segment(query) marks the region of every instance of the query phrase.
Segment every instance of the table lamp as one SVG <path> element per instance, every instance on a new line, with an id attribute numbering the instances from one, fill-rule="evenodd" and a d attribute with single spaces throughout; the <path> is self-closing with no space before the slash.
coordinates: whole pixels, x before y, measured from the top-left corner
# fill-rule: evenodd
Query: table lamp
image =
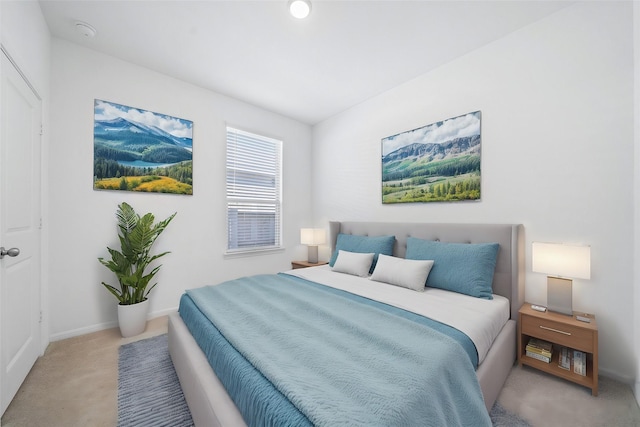
<path id="1" fill-rule="evenodd" d="M 562 244 L 533 242 L 532 247 L 532 272 L 547 273 L 547 306 L 548 310 L 572 316 L 572 278 L 590 279 L 590 246 L 582 246 Z"/>
<path id="2" fill-rule="evenodd" d="M 325 243 L 325 230 L 316 228 L 301 228 L 301 243 L 308 246 L 308 263 L 318 263 L 318 245 Z"/>

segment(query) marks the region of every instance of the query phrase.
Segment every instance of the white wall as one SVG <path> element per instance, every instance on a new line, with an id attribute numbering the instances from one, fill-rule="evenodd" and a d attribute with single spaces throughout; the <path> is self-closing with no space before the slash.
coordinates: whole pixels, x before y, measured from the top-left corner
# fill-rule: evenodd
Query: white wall
<path id="1" fill-rule="evenodd" d="M 634 166 L 633 155 L 633 24 L 631 3 L 583 3 L 578 3 L 315 126 L 313 130 L 313 209 L 318 224 L 339 220 L 523 223 L 526 236 L 526 299 L 531 303 L 546 304 L 546 276 L 531 273 L 530 250 L 532 240 L 589 244 L 592 248 L 592 280 L 574 280 L 574 308 L 597 315 L 599 328 L 600 370 L 631 383 L 638 363 L 634 354 L 633 251 Z M 482 110 L 482 201 L 475 202 L 381 205 L 381 138 L 475 110 Z"/>
<path id="2" fill-rule="evenodd" d="M 48 92 L 49 86 L 50 54 L 50 38 L 49 31 L 37 1 L 26 0 L 24 1 L 2 1 L 0 8 L 2 12 L 1 29 L 1 41 L 28 80 L 34 87 L 43 99 Z"/>
<path id="3" fill-rule="evenodd" d="M 290 261 L 306 256 L 306 249 L 299 244 L 299 227 L 308 225 L 310 218 L 310 127 L 295 121 L 64 41 L 55 38 L 52 43 L 51 140 L 49 181 L 50 225 L 50 299 L 52 340 L 116 325 L 116 300 L 100 285 L 101 281 L 113 282 L 114 276 L 96 260 L 99 256 L 107 256 L 106 245 L 117 245 L 115 210 L 120 202 L 126 201 L 140 213 L 151 212 L 160 220 L 176 211 L 177 215 L 156 243 L 155 251 L 173 251 L 161 260 L 163 266 L 157 277 L 159 284 L 151 293 L 151 312 L 156 315 L 175 309 L 183 290 L 245 275 L 282 271 L 290 268 Z M 188 196 L 93 190 L 93 105 L 96 98 L 187 119 L 193 121 L 194 177 L 194 195 Z M 225 127 L 226 123 L 283 140 L 283 185 L 284 251 L 252 257 L 230 258 L 222 257 L 226 247 L 225 168 Z"/>

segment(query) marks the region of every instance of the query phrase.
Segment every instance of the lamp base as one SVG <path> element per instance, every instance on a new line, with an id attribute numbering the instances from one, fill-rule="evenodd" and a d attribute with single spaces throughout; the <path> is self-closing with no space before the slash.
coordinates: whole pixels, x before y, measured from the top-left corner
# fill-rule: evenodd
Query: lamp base
<path id="1" fill-rule="evenodd" d="M 555 277 L 547 277 L 547 304 L 548 310 L 559 313 L 571 316 L 573 315 L 572 306 L 572 280 Z"/>
<path id="2" fill-rule="evenodd" d="M 309 247 L 308 245 L 308 262 L 310 263 L 317 264 L 318 262 L 318 246 L 314 246 L 310 245 Z"/>

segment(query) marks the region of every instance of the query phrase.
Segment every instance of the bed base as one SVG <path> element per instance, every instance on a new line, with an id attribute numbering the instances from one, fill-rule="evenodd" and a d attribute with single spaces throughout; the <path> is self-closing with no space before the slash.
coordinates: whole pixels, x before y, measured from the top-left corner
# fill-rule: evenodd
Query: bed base
<path id="1" fill-rule="evenodd" d="M 516 360 L 516 325 L 517 313 L 524 300 L 524 271 L 522 225 L 452 224 L 411 224 L 344 222 L 330 222 L 331 245 L 334 250 L 337 233 L 346 233 L 376 235 L 395 234 L 397 239 L 394 255 L 403 257 L 408 236 L 452 242 L 498 242 L 501 246 L 497 261 L 493 287 L 495 293 L 505 296 L 511 301 L 511 319 L 506 323 L 482 363 L 476 371 L 487 408 L 489 412 Z M 212 369 L 203 353 L 179 315 L 176 311 L 169 315 L 168 331 L 169 339 L 169 351 L 193 419 L 196 426 L 219 427 L 241 427 L 246 425 L 239 411 Z"/>
<path id="2" fill-rule="evenodd" d="M 178 376 L 183 392 L 191 413 L 195 426 L 222 427 L 242 427 L 246 426 L 241 414 L 209 364 L 207 359 L 178 313 L 174 312 L 169 315 L 168 328 L 168 340 L 169 352 Z"/>
<path id="3" fill-rule="evenodd" d="M 200 348 L 177 312 L 170 314 L 168 323 L 169 337 L 169 351 L 193 419 L 195 426 L 226 427 L 241 427 L 246 425 L 239 411 L 214 372 Z M 505 325 L 492 346 L 483 362 L 476 371 L 484 398 L 487 411 L 491 409 L 516 359 L 515 341 L 516 337 L 516 322 L 510 319 Z"/>

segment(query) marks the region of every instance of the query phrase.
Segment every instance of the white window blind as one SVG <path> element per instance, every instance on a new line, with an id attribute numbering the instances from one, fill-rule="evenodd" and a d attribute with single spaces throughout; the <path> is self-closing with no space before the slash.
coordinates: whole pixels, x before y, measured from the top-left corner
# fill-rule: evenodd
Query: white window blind
<path id="1" fill-rule="evenodd" d="M 281 161 L 282 141 L 227 127 L 226 191 L 227 197 L 228 252 L 240 252 L 279 248 L 281 244 Z"/>

